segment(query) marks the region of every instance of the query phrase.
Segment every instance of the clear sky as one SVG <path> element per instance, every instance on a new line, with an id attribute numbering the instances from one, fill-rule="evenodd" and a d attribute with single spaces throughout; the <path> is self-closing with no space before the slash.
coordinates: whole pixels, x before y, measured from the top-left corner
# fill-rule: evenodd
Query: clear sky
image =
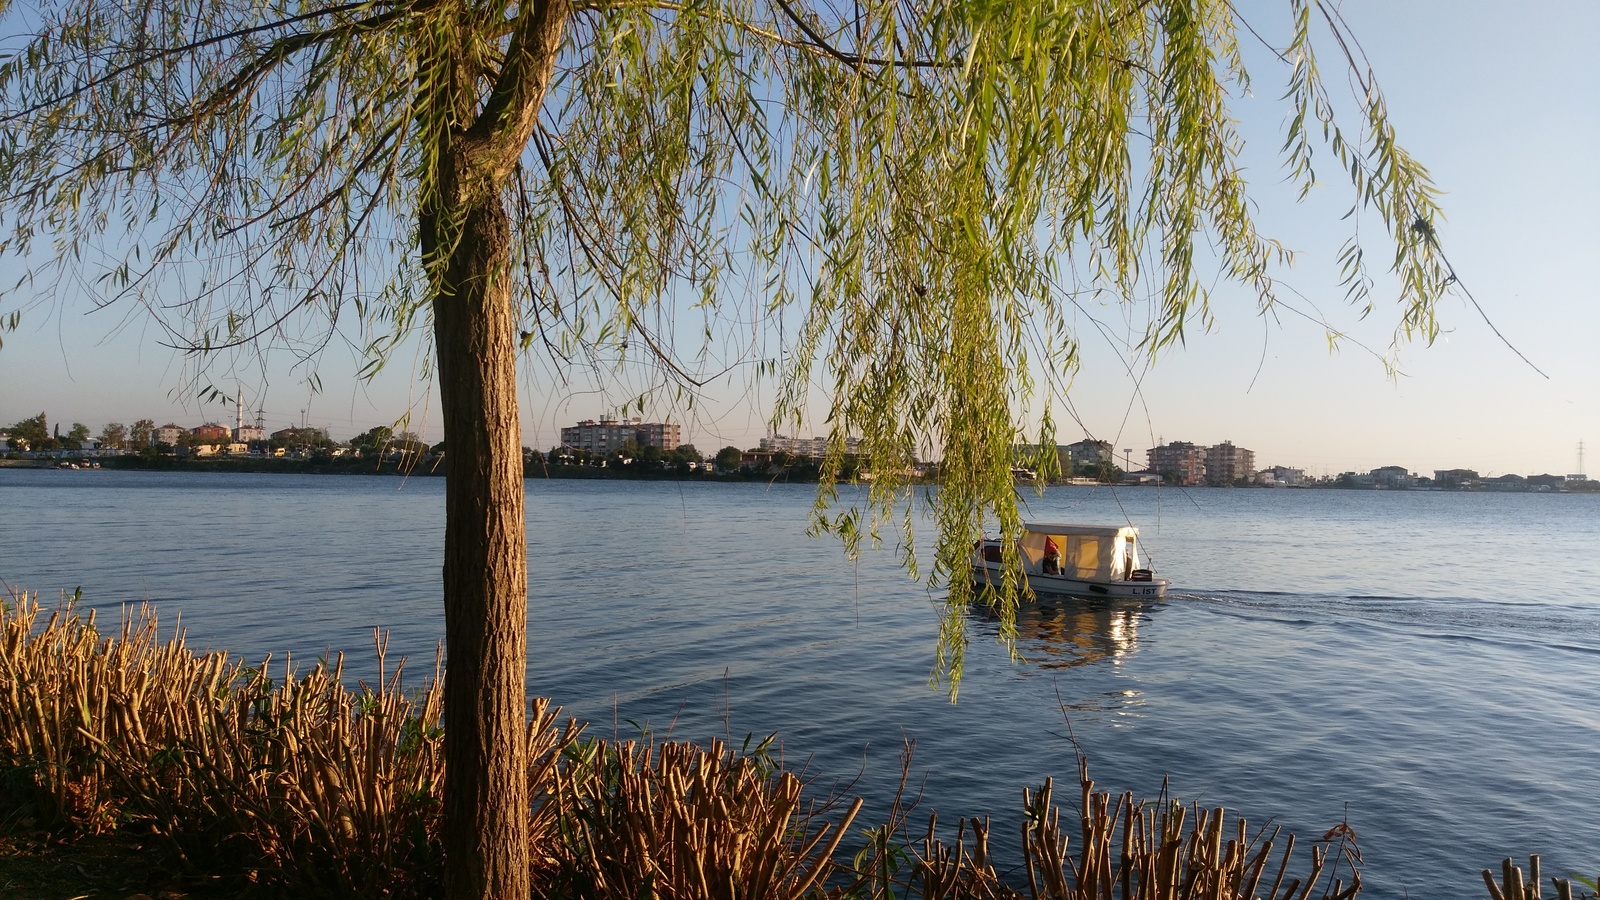
<path id="1" fill-rule="evenodd" d="M 1314 311 L 1378 353 L 1388 351 L 1398 314 L 1391 285 L 1379 279 L 1376 311 L 1364 320 L 1344 304 L 1331 261 L 1349 226 L 1339 219 L 1350 203 L 1331 166 L 1310 202 L 1294 204 L 1275 155 L 1284 134 L 1283 70 L 1246 34 L 1255 92 L 1237 105 L 1262 227 L 1299 253 L 1299 262 L 1283 279 L 1295 292 L 1274 318 L 1258 317 L 1251 295 L 1230 287 L 1217 292 L 1213 330 L 1191 332 L 1187 345 L 1164 353 L 1135 386 L 1113 345 L 1129 332 L 1124 309 L 1090 306 L 1079 315 L 1085 363 L 1067 396 L 1081 429 L 1058 397 L 1059 437 L 1066 443 L 1086 433 L 1133 450 L 1136 466 L 1156 440 L 1233 443 L 1256 451 L 1258 466 L 1291 465 L 1328 473 L 1398 464 L 1414 471 L 1466 466 L 1487 474 L 1576 472 L 1578 443 L 1587 441 L 1586 469 L 1600 472 L 1600 288 L 1589 264 L 1600 245 L 1600 4 L 1589 2 L 1490 3 L 1461 0 L 1349 0 L 1341 8 L 1376 72 L 1401 142 L 1433 172 L 1448 219 L 1438 233 L 1459 277 L 1507 341 L 1532 361 L 1546 379 L 1500 339 L 1459 290 L 1440 304 L 1445 332 L 1432 347 L 1415 344 L 1400 349 L 1401 374 L 1391 379 L 1373 354 L 1348 341 L 1330 353 L 1323 329 L 1296 314 Z M 53 422 L 101 424 L 147 418 L 190 426 L 233 418 L 232 408 L 198 402 L 193 375 L 137 309 L 34 309 L 0 350 L 0 427 L 45 410 Z M 230 392 L 239 387 L 272 429 L 304 420 L 343 438 L 414 410 L 417 429 L 438 435 L 437 400 L 404 351 L 375 383 L 358 382 L 353 354 L 336 344 L 316 367 L 320 392 L 284 360 L 240 370 L 213 369 L 203 381 Z M 693 409 L 665 401 L 643 414 L 682 422 L 686 438 L 705 452 L 729 444 L 752 446 L 764 431 L 777 385 L 757 382 L 742 365 L 710 386 Z M 543 364 L 530 367 L 521 384 L 526 445 L 549 447 L 563 424 L 598 415 L 635 394 L 649 375 L 626 377 L 597 390 L 581 376 L 555 377 Z M 1262 0 L 1238 5 L 1265 38 L 1280 43 L 1286 30 L 1282 4 Z M 1345 89 L 1334 53 L 1325 46 L 1321 62 L 1331 90 Z M 0 284 L 15 281 L 16 263 L 0 262 Z"/>

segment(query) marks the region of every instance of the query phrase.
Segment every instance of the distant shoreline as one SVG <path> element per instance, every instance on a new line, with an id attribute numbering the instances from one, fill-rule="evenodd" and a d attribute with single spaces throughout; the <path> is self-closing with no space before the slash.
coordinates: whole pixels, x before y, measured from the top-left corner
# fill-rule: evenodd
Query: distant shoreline
<path id="1" fill-rule="evenodd" d="M 343 458 L 302 459 L 249 457 L 180 458 L 168 456 L 117 456 L 75 461 L 81 463 L 96 462 L 105 470 L 146 471 L 440 477 L 444 474 L 438 457 L 403 465 L 397 461 Z M 799 467 L 777 472 L 712 473 L 703 471 L 682 472 L 671 469 L 653 471 L 591 466 L 553 465 L 538 460 L 525 468 L 524 479 L 557 480 L 670 481 L 725 483 L 817 483 L 815 467 Z M 1392 488 L 1332 483 L 1288 486 L 1251 485 L 1152 485 L 1109 483 L 1098 485 L 1129 488 L 1236 489 L 1371 491 L 1496 494 L 1517 493 L 1579 494 L 1600 493 L 1600 482 L 1589 481 L 1552 491 L 1479 488 Z M 33 469 L 59 469 L 61 459 L 0 459 L 0 468 Z M 1053 486 L 1084 486 L 1063 484 Z"/>
<path id="2" fill-rule="evenodd" d="M 194 458 L 130 456 L 69 460 L 80 463 L 97 462 L 102 470 L 180 472 L 248 473 L 424 477 L 443 477 L 442 458 L 434 457 L 415 464 L 403 464 L 397 461 L 348 458 L 303 459 L 262 457 L 222 457 Z M 673 470 L 639 471 L 592 466 L 564 466 L 535 462 L 525 468 L 524 479 L 744 482 L 782 481 L 800 483 L 816 483 L 816 477 L 797 477 L 791 473 L 740 473 L 678 472 Z M 21 460 L 0 458 L 0 468 L 59 470 L 62 460 L 53 459 Z"/>

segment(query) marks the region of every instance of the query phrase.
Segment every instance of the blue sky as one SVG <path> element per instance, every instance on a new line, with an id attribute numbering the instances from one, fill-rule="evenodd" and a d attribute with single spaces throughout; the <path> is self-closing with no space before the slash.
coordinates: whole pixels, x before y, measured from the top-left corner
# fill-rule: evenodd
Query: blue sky
<path id="1" fill-rule="evenodd" d="M 1391 379 L 1373 356 L 1351 342 L 1330 353 L 1322 329 L 1285 308 L 1275 319 L 1259 317 L 1250 294 L 1226 287 L 1216 295 L 1216 327 L 1163 354 L 1137 387 L 1089 315 L 1114 334 L 1127 332 L 1124 310 L 1091 306 L 1079 317 L 1085 362 L 1069 394 L 1082 429 L 1057 399 L 1061 439 L 1088 434 L 1134 450 L 1135 463 L 1156 439 L 1233 443 L 1256 450 L 1258 465 L 1295 465 L 1326 473 L 1397 464 L 1415 471 L 1461 466 L 1487 473 L 1574 472 L 1578 441 L 1588 441 L 1590 472 L 1600 470 L 1600 304 L 1588 261 L 1600 245 L 1600 56 L 1600 4 L 1589 2 L 1494 3 L 1350 1 L 1341 6 L 1382 84 L 1401 141 L 1428 166 L 1445 195 L 1441 239 L 1458 275 L 1505 338 L 1550 377 L 1541 376 L 1500 340 L 1464 296 L 1455 292 L 1440 305 L 1445 332 L 1431 348 L 1416 343 L 1400 349 L 1401 375 Z M 232 409 L 197 402 L 192 370 L 159 343 L 159 331 L 136 310 L 35 309 L 0 350 L 0 426 L 44 410 L 62 424 L 148 418 L 188 425 L 232 418 Z M 1255 45 L 1248 45 L 1255 91 L 1236 106 L 1263 228 L 1299 253 L 1299 262 L 1285 277 L 1288 306 L 1319 313 L 1375 351 L 1388 351 L 1398 314 L 1387 282 L 1379 280 L 1376 311 L 1364 320 L 1344 304 L 1331 261 L 1348 228 L 1340 218 L 1350 202 L 1332 173 L 1307 203 L 1295 203 L 1274 155 L 1283 138 L 1282 71 Z M 283 361 L 236 371 L 214 369 L 205 381 L 231 391 L 237 383 L 274 429 L 304 419 L 345 437 L 413 410 L 418 429 L 437 436 L 437 401 L 405 352 L 375 383 L 359 383 L 353 353 L 335 345 L 318 362 L 319 393 Z M 700 449 L 752 444 L 763 433 L 777 385 L 754 382 L 745 366 L 717 381 L 693 410 L 664 401 L 645 415 L 673 418 Z M 521 380 L 525 444 L 549 447 L 561 425 L 599 414 L 632 396 L 650 377 L 636 373 L 599 389 L 577 376 L 565 381 L 536 365 Z M 1285 33 L 1283 6 L 1266 1 L 1239 6 L 1269 40 Z M 1331 89 L 1343 90 L 1334 55 L 1324 47 L 1322 65 Z M 15 279 L 15 262 L 0 263 L 0 282 Z"/>

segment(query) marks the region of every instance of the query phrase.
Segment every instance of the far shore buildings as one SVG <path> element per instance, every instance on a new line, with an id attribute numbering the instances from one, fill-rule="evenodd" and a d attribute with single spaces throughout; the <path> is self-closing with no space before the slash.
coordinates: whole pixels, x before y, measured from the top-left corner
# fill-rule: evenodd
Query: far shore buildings
<path id="1" fill-rule="evenodd" d="M 564 447 L 607 456 L 620 450 L 630 441 L 641 447 L 650 446 L 668 452 L 677 449 L 681 441 L 679 424 L 672 423 L 647 423 L 640 418 L 624 419 L 604 415 L 598 420 L 583 420 L 573 426 L 561 428 L 560 441 Z"/>
<path id="2" fill-rule="evenodd" d="M 1257 479 L 1254 452 L 1227 441 L 1206 448 L 1186 441 L 1173 441 L 1147 450 L 1148 468 L 1170 482 L 1182 485 L 1206 484 L 1220 486 L 1248 483 Z"/>
<path id="3" fill-rule="evenodd" d="M 1189 442 L 1176 441 L 1162 444 L 1147 451 L 1148 469 L 1179 485 L 1198 485 L 1206 478 L 1207 466 L 1206 449 Z"/>
<path id="4" fill-rule="evenodd" d="M 1307 483 L 1304 469 L 1281 466 L 1274 466 L 1262 470 L 1256 473 L 1256 481 L 1262 485 L 1277 487 L 1298 487 Z"/>
<path id="5" fill-rule="evenodd" d="M 323 445 L 332 443 L 330 435 L 326 429 L 315 427 L 297 427 L 292 425 L 271 434 L 270 439 L 274 444 L 287 447 L 306 447 Z"/>
<path id="6" fill-rule="evenodd" d="M 231 441 L 232 437 L 232 430 L 227 426 L 218 423 L 208 422 L 193 429 L 192 436 L 197 443 L 213 444 Z"/>
<path id="7" fill-rule="evenodd" d="M 1433 480 L 1435 485 L 1443 489 L 1471 489 L 1478 486 L 1479 478 L 1478 472 L 1474 470 L 1457 468 L 1458 469 L 1435 470 Z"/>
<path id="8" fill-rule="evenodd" d="M 1389 489 L 1411 489 L 1415 487 L 1418 479 L 1402 466 L 1386 466 L 1369 471 L 1375 487 Z"/>
<path id="9" fill-rule="evenodd" d="M 1115 461 L 1114 452 L 1111 443 L 1103 440 L 1095 440 L 1087 439 L 1061 447 L 1063 456 L 1062 463 L 1068 474 L 1076 473 L 1082 467 L 1097 467 L 1105 465 L 1113 465 Z"/>
<path id="10" fill-rule="evenodd" d="M 162 444 L 176 447 L 188 432 L 186 429 L 173 423 L 169 423 L 155 429 L 152 433 L 152 440 L 154 444 Z"/>
<path id="11" fill-rule="evenodd" d="M 1248 481 L 1253 477 L 1255 470 L 1255 455 L 1253 451 L 1235 446 L 1229 440 L 1206 449 L 1205 467 L 1207 483 L 1216 486 L 1232 485 Z"/>
<path id="12" fill-rule="evenodd" d="M 821 459 L 826 455 L 828 444 L 828 437 L 816 436 L 807 439 L 780 435 L 773 435 L 760 439 L 758 447 L 760 452 L 771 453 L 787 453 L 795 456 Z M 855 454 L 859 452 L 860 438 L 849 437 L 845 439 L 844 453 Z"/>

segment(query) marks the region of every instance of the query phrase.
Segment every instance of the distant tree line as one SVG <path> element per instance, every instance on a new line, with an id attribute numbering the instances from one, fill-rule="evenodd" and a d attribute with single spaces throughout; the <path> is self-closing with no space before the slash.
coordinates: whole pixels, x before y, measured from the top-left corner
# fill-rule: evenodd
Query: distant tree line
<path id="1" fill-rule="evenodd" d="M 156 422 L 141 418 L 129 426 L 117 421 L 106 424 L 96 439 L 87 425 L 75 422 L 63 436 L 43 412 L 6 428 L 13 452 L 84 451 L 93 440 L 99 449 L 125 452 L 116 464 L 127 467 L 181 468 L 191 465 L 232 470 L 283 471 L 285 466 L 304 471 L 387 471 L 432 474 L 430 463 L 444 456 L 445 443 L 429 444 L 415 433 L 377 425 L 341 444 L 317 428 L 286 428 L 252 444 L 252 449 L 273 457 L 280 450 L 295 450 L 296 460 L 216 456 L 194 461 L 178 458 L 185 449 L 232 442 L 232 438 L 198 429 L 184 431 L 175 443 L 159 443 Z M 708 477 L 816 481 L 823 461 L 807 456 L 725 446 L 709 458 L 689 442 L 670 450 L 630 440 L 609 455 L 560 445 L 547 451 L 522 448 L 526 477 L 607 478 L 663 478 Z M 859 462 L 848 456 L 841 474 L 849 480 L 859 475 Z"/>
<path id="2" fill-rule="evenodd" d="M 56 424 L 52 432 L 46 413 L 42 412 L 35 416 L 21 420 L 10 427 L 10 440 L 14 448 L 41 451 L 82 449 L 91 439 L 90 429 L 82 423 L 73 423 L 66 436 L 60 433 L 60 423 Z"/>

